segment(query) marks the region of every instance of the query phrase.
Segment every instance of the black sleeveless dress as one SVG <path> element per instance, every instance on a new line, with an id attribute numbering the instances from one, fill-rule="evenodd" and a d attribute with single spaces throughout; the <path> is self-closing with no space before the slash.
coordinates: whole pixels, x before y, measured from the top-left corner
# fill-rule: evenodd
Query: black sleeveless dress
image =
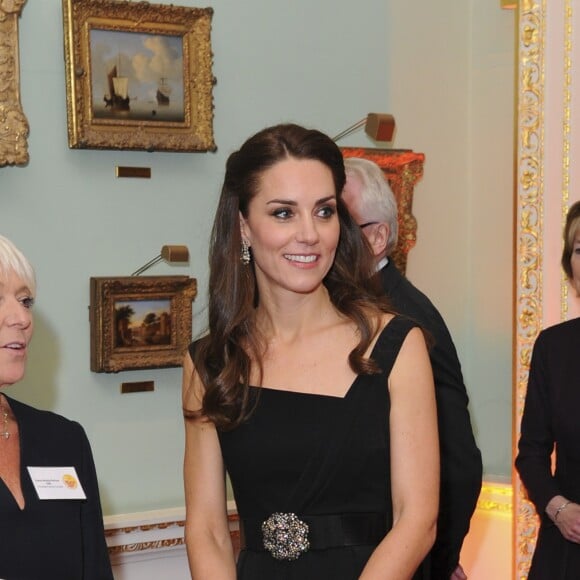
<path id="1" fill-rule="evenodd" d="M 415 324 L 398 315 L 383 329 L 372 351 L 372 357 L 382 369 L 380 374 L 357 376 L 344 398 L 263 388 L 252 388 L 252 396 L 259 396 L 256 409 L 247 422 L 232 431 L 218 433 L 226 469 L 230 476 L 241 522 L 261 522 L 276 512 L 293 513 L 299 518 L 349 514 L 383 518 L 385 533 L 392 525 L 390 474 L 389 425 L 390 404 L 387 379 L 404 339 Z M 242 580 L 352 580 L 357 579 L 381 537 L 373 543 L 308 550 L 292 561 L 276 559 L 265 549 L 242 549 L 237 564 L 238 578 Z"/>

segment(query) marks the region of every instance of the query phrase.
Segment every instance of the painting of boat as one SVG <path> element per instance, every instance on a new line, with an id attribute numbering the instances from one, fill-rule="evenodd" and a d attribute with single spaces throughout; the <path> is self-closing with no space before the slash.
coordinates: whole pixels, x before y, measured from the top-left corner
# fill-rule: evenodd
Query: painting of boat
<path id="1" fill-rule="evenodd" d="M 109 94 L 104 96 L 105 107 L 108 108 L 112 111 L 130 111 L 130 98 L 128 94 L 128 77 L 118 75 L 118 70 L 117 65 L 114 65 L 107 75 L 108 87 Z"/>
<path id="2" fill-rule="evenodd" d="M 161 77 L 157 90 L 156 95 L 157 102 L 159 106 L 169 106 L 170 102 L 171 87 L 166 83 L 166 78 Z"/>

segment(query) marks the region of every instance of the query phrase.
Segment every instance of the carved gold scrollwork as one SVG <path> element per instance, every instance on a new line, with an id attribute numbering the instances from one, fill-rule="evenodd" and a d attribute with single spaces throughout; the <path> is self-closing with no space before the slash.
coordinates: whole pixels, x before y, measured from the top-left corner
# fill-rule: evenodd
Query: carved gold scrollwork
<path id="1" fill-rule="evenodd" d="M 517 174 L 516 249 L 516 281 L 515 344 L 514 443 L 515 450 L 519 437 L 521 416 L 523 412 L 531 354 L 534 341 L 541 327 L 542 319 L 542 287 L 541 258 L 542 254 L 543 176 L 542 172 L 543 154 L 543 59 L 544 25 L 541 2 L 534 0 L 522 0 L 519 13 L 518 130 Z M 536 540 L 538 522 L 534 508 L 527 499 L 521 481 L 514 474 L 514 512 L 515 544 L 514 549 L 516 578 L 527 578 Z"/>
<path id="2" fill-rule="evenodd" d="M 29 132 L 28 122 L 24 114 L 20 103 L 19 82 L 18 33 L 18 19 L 21 10 L 26 0 L 0 0 L 0 167 L 7 165 L 19 165 L 26 164 L 29 160 L 27 139 Z"/>

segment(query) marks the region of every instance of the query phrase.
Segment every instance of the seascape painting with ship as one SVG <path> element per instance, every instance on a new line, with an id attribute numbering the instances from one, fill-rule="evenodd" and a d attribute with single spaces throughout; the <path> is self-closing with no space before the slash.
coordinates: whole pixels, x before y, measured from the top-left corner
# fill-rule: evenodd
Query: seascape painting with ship
<path id="1" fill-rule="evenodd" d="M 92 29 L 90 33 L 92 109 L 94 119 L 99 119 L 171 122 L 184 122 L 183 52 L 182 40 L 180 36 L 139 33 Z"/>

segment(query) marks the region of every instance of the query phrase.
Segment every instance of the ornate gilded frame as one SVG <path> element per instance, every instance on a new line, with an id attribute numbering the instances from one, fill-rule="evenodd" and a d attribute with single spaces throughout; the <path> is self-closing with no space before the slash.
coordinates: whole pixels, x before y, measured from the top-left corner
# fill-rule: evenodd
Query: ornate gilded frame
<path id="1" fill-rule="evenodd" d="M 91 277 L 90 282 L 90 324 L 91 368 L 92 372 L 115 372 L 130 370 L 181 366 L 183 357 L 192 338 L 192 304 L 197 292 L 197 280 L 186 276 L 149 276 L 145 277 Z M 140 325 L 130 326 L 131 312 L 121 318 L 118 313 L 128 305 L 134 312 L 139 302 L 145 311 L 161 305 L 164 310 L 163 315 L 144 320 Z"/>
<path id="2" fill-rule="evenodd" d="M 191 152 L 216 150 L 213 133 L 213 88 L 215 80 L 212 74 L 213 57 L 210 39 L 213 8 L 192 8 L 115 0 L 63 0 L 63 13 L 69 148 L 76 148 Z M 157 94 L 152 86 L 152 72 L 156 72 Z"/>
<path id="3" fill-rule="evenodd" d="M 19 51 L 18 44 L 18 19 L 26 0 L 0 0 L 0 167 L 8 165 L 25 165 L 29 160 L 27 139 L 29 132 L 29 125 L 21 106 L 20 97 Z"/>
<path id="4" fill-rule="evenodd" d="M 517 34 L 518 38 L 517 121 L 515 243 L 516 247 L 514 333 L 513 448 L 516 456 L 533 344 L 541 329 L 568 318 L 568 284 L 560 269 L 561 233 L 570 200 L 571 183 L 577 186 L 578 173 L 572 160 L 579 147 L 572 139 L 572 108 L 573 78 L 572 71 L 573 33 L 573 0 L 550 1 L 550 19 L 546 0 L 520 0 L 518 7 Z M 522 483 L 514 470 L 513 479 L 514 501 L 514 578 L 527 579 L 535 546 L 539 522 L 534 507 L 528 500 Z M 552 74 L 546 75 L 548 67 Z"/>
<path id="5" fill-rule="evenodd" d="M 416 242 L 417 222 L 412 212 L 412 207 L 414 187 L 423 174 L 424 154 L 405 150 L 347 147 L 342 147 L 341 150 L 344 157 L 361 157 L 371 160 L 381 167 L 389 183 L 397 201 L 399 213 L 399 234 L 397 246 L 392 256 L 394 263 L 402 274 L 406 273 L 407 257 L 409 252 L 414 246 Z"/>
<path id="6" fill-rule="evenodd" d="M 541 302 L 542 296 L 541 278 L 542 208 L 543 185 L 542 176 L 543 138 L 542 128 L 543 74 L 543 20 L 540 0 L 523 1 L 518 10 L 518 45 L 519 51 L 518 92 L 517 191 L 516 195 L 515 232 L 516 253 L 515 276 L 514 348 L 513 445 L 515 458 L 520 432 L 520 425 L 525 399 L 531 354 L 534 342 L 542 324 Z M 534 507 L 528 499 L 520 479 L 514 470 L 513 477 L 514 516 L 514 578 L 527 578 L 535 545 L 538 523 Z"/>

